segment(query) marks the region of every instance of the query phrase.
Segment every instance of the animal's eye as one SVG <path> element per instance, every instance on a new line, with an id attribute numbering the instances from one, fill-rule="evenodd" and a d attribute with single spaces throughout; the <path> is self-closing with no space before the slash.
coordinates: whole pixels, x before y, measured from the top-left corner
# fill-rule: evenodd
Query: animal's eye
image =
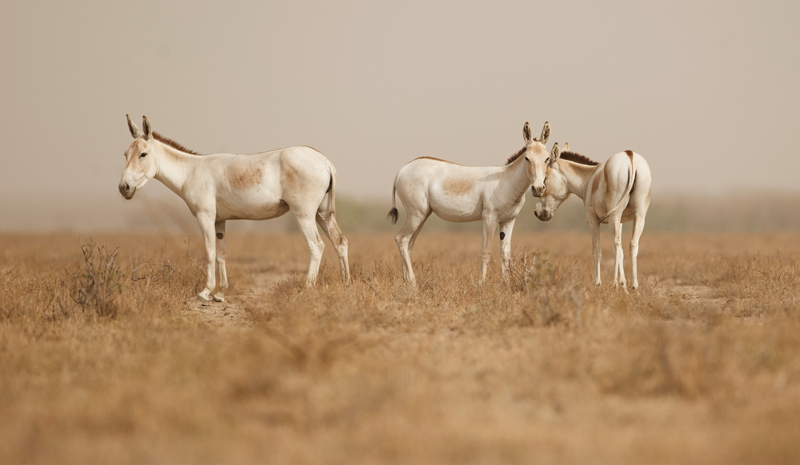
<path id="1" fill-rule="evenodd" d="M 140 158 L 142 158 L 146 157 L 147 153 L 145 152 L 146 153 L 142 153 L 140 156 Z"/>
<path id="2" fill-rule="evenodd" d="M 549 156 L 546 160 L 546 164 L 549 164 L 550 162 L 550 158 Z"/>

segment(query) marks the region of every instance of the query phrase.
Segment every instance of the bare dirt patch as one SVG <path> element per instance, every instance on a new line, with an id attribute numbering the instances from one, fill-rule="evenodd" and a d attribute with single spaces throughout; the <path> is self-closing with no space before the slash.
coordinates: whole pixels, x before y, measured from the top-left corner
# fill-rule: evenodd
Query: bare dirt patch
<path id="1" fill-rule="evenodd" d="M 718 309 L 723 309 L 729 300 L 717 296 L 717 291 L 707 285 L 686 283 L 678 279 L 668 279 L 661 282 L 664 288 L 665 295 L 669 297 L 677 297 L 690 304 L 700 304 L 709 306 Z"/>

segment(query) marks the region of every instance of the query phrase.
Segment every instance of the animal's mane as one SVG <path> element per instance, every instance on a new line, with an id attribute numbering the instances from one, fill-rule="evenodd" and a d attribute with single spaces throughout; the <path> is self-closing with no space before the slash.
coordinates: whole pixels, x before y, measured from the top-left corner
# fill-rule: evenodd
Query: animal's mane
<path id="1" fill-rule="evenodd" d="M 565 151 L 560 153 L 559 158 L 569 161 L 584 165 L 595 166 L 599 165 L 599 163 L 577 153 L 569 151 Z"/>
<path id="2" fill-rule="evenodd" d="M 508 165 L 512 163 L 525 153 L 526 149 L 527 150 L 528 146 L 524 146 L 524 147 L 520 149 L 520 150 L 510 157 L 508 159 L 506 165 Z M 533 140 L 536 141 L 536 139 Z"/>
<path id="3" fill-rule="evenodd" d="M 201 154 L 189 149 L 181 144 L 154 131 L 152 134 L 153 138 L 177 150 L 187 153 L 195 155 L 203 155 Z"/>

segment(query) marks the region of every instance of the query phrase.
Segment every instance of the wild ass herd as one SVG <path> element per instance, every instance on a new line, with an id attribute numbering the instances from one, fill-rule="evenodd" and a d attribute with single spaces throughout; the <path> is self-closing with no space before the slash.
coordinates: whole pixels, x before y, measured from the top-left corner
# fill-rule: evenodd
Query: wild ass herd
<path id="1" fill-rule="evenodd" d="M 523 206 L 528 187 L 538 199 L 534 213 L 541 221 L 549 221 L 563 201 L 573 194 L 582 199 L 586 208 L 586 217 L 592 234 L 595 284 L 600 285 L 600 262 L 599 225 L 608 222 L 614 235 L 614 286 L 626 287 L 621 236 L 621 223 L 633 221 L 633 234 L 630 246 L 632 265 L 632 289 L 638 288 L 637 265 L 638 246 L 650 200 L 651 176 L 649 166 L 642 156 L 629 150 L 615 154 L 601 164 L 554 144 L 549 154 L 546 148 L 551 128 L 546 121 L 539 138 L 533 138 L 528 122 L 523 129 L 525 145 L 502 166 L 472 167 L 430 157 L 420 157 L 403 166 L 395 177 L 389 215 L 395 223 L 398 217 L 394 196 L 399 197 L 406 211 L 406 221 L 395 239 L 402 259 L 404 280 L 413 285 L 415 281 L 410 255 L 419 232 L 432 213 L 449 222 L 484 221 L 479 283 L 485 281 L 495 230 L 500 227 L 502 274 L 506 274 L 510 262 L 512 234 L 515 220 Z M 119 186 L 120 193 L 128 200 L 150 179 L 156 178 L 183 199 L 197 220 L 204 240 L 207 262 L 205 287 L 197 297 L 202 300 L 223 301 L 227 286 L 225 232 L 226 221 L 236 219 L 264 220 L 278 217 L 291 210 L 308 244 L 310 256 L 306 285 L 311 287 L 316 281 L 324 246 L 317 229 L 318 224 L 336 249 L 343 281 L 349 282 L 348 243 L 336 221 L 335 208 L 337 177 L 333 164 L 320 152 L 310 147 L 294 147 L 246 155 L 224 154 L 201 155 L 153 131 L 145 116 L 141 131 L 128 116 L 128 127 L 134 140 L 125 152 L 126 163 Z M 219 287 L 216 281 L 217 268 L 219 273 Z"/>

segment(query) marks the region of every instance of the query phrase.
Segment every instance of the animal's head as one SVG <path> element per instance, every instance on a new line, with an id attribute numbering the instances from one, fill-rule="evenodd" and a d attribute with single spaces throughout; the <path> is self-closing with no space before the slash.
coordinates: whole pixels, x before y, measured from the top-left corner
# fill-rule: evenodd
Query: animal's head
<path id="1" fill-rule="evenodd" d="M 129 129 L 131 134 L 134 139 L 128 149 L 124 152 L 126 163 L 119 186 L 119 190 L 123 197 L 127 199 L 133 198 L 136 190 L 144 186 L 147 181 L 155 176 L 157 172 L 157 166 L 155 160 L 153 138 L 150 124 L 146 117 L 143 117 L 143 131 L 138 128 L 132 121 L 129 115 L 126 115 Z"/>
<path id="2" fill-rule="evenodd" d="M 544 192 L 539 198 L 535 207 L 535 216 L 542 221 L 550 221 L 558 207 L 570 196 L 565 176 L 560 170 L 560 166 L 557 162 L 560 156 L 561 152 L 556 142 L 553 147 L 548 161 L 546 173 L 546 182 Z M 565 144 L 564 151 L 568 150 L 568 144 Z"/>
<path id="3" fill-rule="evenodd" d="M 532 181 L 531 189 L 534 196 L 539 197 L 545 189 L 545 183 L 544 183 L 547 165 L 548 154 L 546 148 L 546 144 L 550 134 L 550 127 L 548 122 L 545 122 L 539 139 L 533 138 L 529 124 L 526 122 L 523 128 L 523 134 L 526 145 L 524 156 L 527 164 L 528 174 Z"/>

